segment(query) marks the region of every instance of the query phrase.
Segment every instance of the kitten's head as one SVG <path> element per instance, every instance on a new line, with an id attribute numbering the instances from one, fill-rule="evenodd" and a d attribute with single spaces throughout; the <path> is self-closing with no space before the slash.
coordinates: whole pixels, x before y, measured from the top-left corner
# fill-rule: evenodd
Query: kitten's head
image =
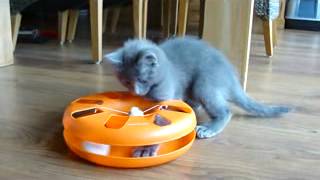
<path id="1" fill-rule="evenodd" d="M 151 88 L 161 81 L 161 77 L 160 68 L 161 62 L 164 57 L 163 51 L 155 44 L 149 41 L 145 40 L 130 40 L 125 43 L 123 47 L 115 51 L 105 55 L 105 59 L 110 63 L 111 63 L 120 82 L 132 92 L 138 95 L 142 96 L 147 95 Z"/>

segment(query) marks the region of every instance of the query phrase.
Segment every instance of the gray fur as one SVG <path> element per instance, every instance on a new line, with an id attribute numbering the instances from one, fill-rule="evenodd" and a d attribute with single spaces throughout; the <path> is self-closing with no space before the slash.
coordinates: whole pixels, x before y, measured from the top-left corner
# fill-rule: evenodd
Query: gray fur
<path id="1" fill-rule="evenodd" d="M 192 106 L 195 110 L 200 106 L 204 108 L 210 117 L 210 121 L 205 124 L 198 125 L 197 130 L 197 138 L 208 138 L 214 136 L 222 131 L 226 126 L 231 118 L 228 102 L 233 102 L 251 114 L 262 117 L 273 117 L 278 116 L 291 110 L 287 107 L 275 106 L 267 106 L 257 102 L 249 98 L 242 89 L 235 71 L 224 55 L 203 41 L 188 37 L 184 38 L 174 38 L 157 45 L 150 41 L 144 40 L 128 40 L 121 49 L 117 50 L 116 56 L 113 54 L 106 55 L 106 59 L 113 65 L 116 73 L 121 82 L 131 91 L 139 95 L 159 101 L 170 99 L 180 99 L 184 100 Z"/>

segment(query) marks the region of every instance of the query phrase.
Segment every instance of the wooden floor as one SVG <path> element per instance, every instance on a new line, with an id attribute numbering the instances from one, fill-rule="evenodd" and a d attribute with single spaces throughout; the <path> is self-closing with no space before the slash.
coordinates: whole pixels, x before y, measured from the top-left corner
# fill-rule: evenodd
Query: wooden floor
<path id="1" fill-rule="evenodd" d="M 248 93 L 255 98 L 265 102 L 270 102 L 293 105 L 297 110 L 282 118 L 276 119 L 261 119 L 247 117 L 240 109 L 235 109 L 233 120 L 221 135 L 215 138 L 207 140 L 197 140 L 190 151 L 179 159 L 167 164 L 151 168 L 124 170 L 96 166 L 78 158 L 69 151 L 63 140 L 61 119 L 64 108 L 72 100 L 80 96 L 90 93 L 123 89 L 111 74 L 110 68 L 106 64 L 98 65 L 89 63 L 90 54 L 89 41 L 85 39 L 76 40 L 75 43 L 60 47 L 57 42 L 49 42 L 43 45 L 18 44 L 16 52 L 16 65 L 0 68 L 0 179 L 143 179 L 283 179 L 320 179 L 320 33 L 297 31 L 286 31 L 280 33 L 280 41 L 273 58 L 266 59 L 261 35 L 253 35 L 251 59 L 249 71 Z M 110 36 L 105 41 L 104 51 L 109 51 L 120 44 L 117 39 L 126 38 L 121 36 L 114 38 Z"/>

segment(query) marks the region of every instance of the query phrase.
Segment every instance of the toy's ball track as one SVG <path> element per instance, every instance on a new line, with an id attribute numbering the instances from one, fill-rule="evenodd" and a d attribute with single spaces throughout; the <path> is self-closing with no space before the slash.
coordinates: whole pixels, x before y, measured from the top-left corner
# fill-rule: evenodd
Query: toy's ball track
<path id="1" fill-rule="evenodd" d="M 109 92 L 82 97 L 72 102 L 65 111 L 63 120 L 65 141 L 71 150 L 81 157 L 95 163 L 108 166 L 130 168 L 151 166 L 161 164 L 175 159 L 187 151 L 191 146 L 195 138 L 195 134 L 194 129 L 196 125 L 196 119 L 193 110 L 186 103 L 176 100 L 164 101 L 159 103 L 147 100 L 130 94 L 125 92 Z M 137 158 L 131 157 L 133 149 L 138 146 L 152 145 L 153 144 L 160 144 L 160 148 L 157 156 L 151 157 L 141 157 Z M 138 107 L 145 112 L 143 116 L 130 116 L 128 113 L 132 107 Z M 168 125 L 160 126 L 154 123 L 155 115 L 160 116 L 170 122 Z"/>

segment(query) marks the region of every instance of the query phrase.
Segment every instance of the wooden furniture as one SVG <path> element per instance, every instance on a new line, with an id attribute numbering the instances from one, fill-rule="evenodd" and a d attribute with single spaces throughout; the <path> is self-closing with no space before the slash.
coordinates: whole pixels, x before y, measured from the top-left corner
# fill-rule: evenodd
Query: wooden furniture
<path id="1" fill-rule="evenodd" d="M 284 29 L 285 25 L 285 15 L 287 0 L 281 0 L 280 3 L 281 3 L 280 6 L 280 14 L 278 18 L 277 19 L 277 27 L 280 29 Z"/>
<path id="2" fill-rule="evenodd" d="M 102 30 L 103 22 L 102 18 L 103 14 L 103 0 L 90 0 L 90 8 L 91 38 L 92 58 L 95 63 L 100 63 L 102 59 Z M 147 10 L 148 0 L 133 0 L 133 11 L 134 31 L 135 37 L 140 38 L 146 38 L 147 20 Z"/>
<path id="3" fill-rule="evenodd" d="M 67 18 L 61 18 L 63 20 L 58 24 L 65 28 L 59 28 L 59 30 L 63 33 L 59 33 L 60 44 L 63 45 L 66 39 L 70 44 L 74 40 L 76 32 L 77 25 L 80 12 L 80 10 L 76 9 L 69 9 L 62 12 L 59 12 L 59 20 L 60 16 L 63 17 L 65 13 L 67 16 Z M 120 9 L 121 8 L 117 7 L 112 9 L 113 13 L 111 24 L 111 31 L 113 34 L 116 30 L 116 28 L 120 13 Z M 105 8 L 107 9 L 103 9 L 103 15 L 102 20 L 103 18 L 102 30 L 103 34 L 106 30 L 106 25 L 110 9 Z"/>
<path id="4" fill-rule="evenodd" d="M 178 13 L 178 18 L 177 35 L 180 36 L 184 36 L 186 32 L 187 18 L 189 2 L 189 0 L 179 0 Z"/>
<path id="5" fill-rule="evenodd" d="M 239 69 L 241 81 L 244 89 L 246 89 L 248 70 L 250 49 L 252 25 L 253 11 L 254 0 L 234 0 L 230 1 L 210 0 L 205 1 L 204 10 L 203 35 L 203 39 L 209 42 L 217 48 L 221 50 L 234 64 Z"/>
<path id="6" fill-rule="evenodd" d="M 133 0 L 133 17 L 134 29 L 134 33 L 135 37 L 140 39 L 142 38 L 146 38 L 147 24 L 147 18 L 148 4 L 148 0 Z"/>
<path id="7" fill-rule="evenodd" d="M 277 28 L 276 23 L 275 23 L 271 20 L 263 20 L 263 32 L 264 36 L 265 50 L 268 57 L 274 56 L 273 55 L 273 49 L 276 45 L 277 39 L 276 41 L 276 36 Z"/>
<path id="8" fill-rule="evenodd" d="M 96 63 L 100 63 L 102 59 L 102 22 L 103 0 L 90 0 L 90 14 L 91 34 L 91 46 L 92 60 Z"/>
<path id="9" fill-rule="evenodd" d="M 15 48 L 17 42 L 18 34 L 20 28 L 22 16 L 20 12 L 26 8 L 27 7 L 39 0 L 9 0 L 10 7 L 11 21 L 12 36 L 13 46 L 13 50 L 14 52 Z"/>
<path id="10" fill-rule="evenodd" d="M 58 27 L 59 41 L 61 45 L 63 45 L 65 41 L 66 37 L 68 23 L 69 11 L 70 10 L 66 10 L 64 11 L 58 12 Z"/>
<path id="11" fill-rule="evenodd" d="M 59 40 L 61 45 L 63 45 L 67 39 L 70 43 L 71 42 L 73 41 L 75 36 L 78 19 L 80 11 L 78 10 L 72 9 L 68 9 L 63 11 L 58 12 L 58 21 L 59 28 L 58 26 L 59 34 Z"/>
<path id="12" fill-rule="evenodd" d="M 273 56 L 273 49 L 276 45 L 277 41 L 277 19 L 279 16 L 281 3 L 283 9 L 285 5 L 283 1 L 277 0 L 255 0 L 255 11 L 258 16 L 262 19 L 263 23 L 263 30 L 264 34 L 265 46 L 266 53 L 269 57 Z"/>
<path id="13" fill-rule="evenodd" d="M 244 90 L 246 87 L 248 70 L 252 25 L 254 0 L 234 0 L 230 1 L 212 0 L 207 0 L 205 1 L 201 1 L 201 9 L 203 9 L 201 17 L 200 27 L 203 27 L 201 34 L 203 39 L 222 51 L 235 65 L 239 69 L 242 83 Z M 185 34 L 187 22 L 187 16 L 189 0 L 179 0 L 178 36 L 184 36 Z"/>
<path id="14" fill-rule="evenodd" d="M 67 33 L 66 37 L 69 42 L 72 42 L 74 40 L 75 36 L 76 30 L 78 19 L 80 12 L 79 10 L 75 10 L 71 9 L 73 10 L 69 10 L 69 14 L 68 25 Z"/>
<path id="15" fill-rule="evenodd" d="M 12 37 L 13 45 L 13 49 L 14 51 L 16 46 L 18 35 L 18 33 L 20 28 L 22 16 L 20 13 L 18 13 L 16 14 L 11 16 L 11 21 Z"/>
<path id="16" fill-rule="evenodd" d="M 102 27 L 102 31 L 104 34 L 106 30 L 107 20 L 110 13 L 111 12 L 112 13 L 111 22 L 111 33 L 115 33 L 116 31 L 119 18 L 121 10 L 121 7 L 117 6 L 113 7 L 103 8 Z M 77 28 L 78 20 L 80 12 L 80 10 L 78 9 L 69 9 L 68 27 L 67 32 L 67 39 L 70 43 L 74 40 Z"/>
<path id="17" fill-rule="evenodd" d="M 11 30 L 10 13 L 10 9 L 9 0 L 0 1 L 0 48 L 0 67 L 8 65 L 13 64 L 13 50 L 12 35 Z"/>
<path id="18" fill-rule="evenodd" d="M 103 22 L 102 18 L 103 14 L 103 0 L 89 0 L 90 11 L 91 15 L 90 17 L 91 29 L 91 48 L 92 60 L 96 63 L 101 62 L 102 58 L 102 28 Z M 9 12 L 10 6 L 6 4 L 8 2 L 0 2 L 4 4 L 4 5 L 0 7 L 4 10 L 0 12 L 4 14 L 1 17 L 3 25 L 0 31 L 3 32 L 0 34 L 5 36 L 1 40 L 1 44 L 5 44 L 0 47 L 2 50 L 0 52 L 2 57 L 0 61 L 0 65 L 13 64 L 12 40 L 8 41 L 8 37 L 16 39 L 20 23 L 19 16 L 13 18 L 13 23 L 14 27 L 17 31 L 11 35 L 11 29 L 6 24 L 11 22 L 10 17 L 10 13 L 8 18 L 5 13 Z M 140 38 L 146 38 L 147 20 L 147 10 L 148 0 L 133 0 L 133 18 L 135 26 L 134 31 L 135 37 Z M 75 31 L 76 18 L 71 18 L 72 23 L 68 26 L 70 30 L 66 36 L 67 30 L 67 22 L 69 11 L 59 12 L 60 26 L 59 24 L 60 39 L 60 43 L 63 44 L 67 35 L 67 39 L 72 41 L 74 37 Z M 73 13 L 73 17 L 75 17 L 77 12 L 71 12 L 71 16 Z M 9 34 L 9 37 L 4 34 Z M 11 45 L 4 45 L 9 44 Z"/>
<path id="19" fill-rule="evenodd" d="M 77 19 L 73 18 L 79 12 L 70 9 L 70 11 L 68 8 L 78 3 L 81 4 L 81 1 L 77 2 L 75 1 L 68 4 L 68 3 L 64 5 L 65 1 L 60 1 L 58 2 L 54 1 L 24 0 L 12 0 L 10 1 L 11 17 L 12 31 L 13 45 L 13 49 L 15 49 L 16 44 L 20 27 L 22 16 L 20 12 L 24 10 L 26 8 L 35 4 L 39 6 L 46 4 L 45 9 L 48 10 L 52 8 L 57 10 L 58 12 L 58 30 L 59 34 L 58 38 L 61 45 L 63 45 L 67 37 L 67 35 L 70 39 L 74 34 L 74 27 L 72 26 Z M 68 22 L 72 22 L 74 23 L 70 23 L 70 27 L 68 27 Z M 67 34 L 67 29 L 71 29 L 68 31 L 68 36 Z M 65 6 L 63 7 L 59 7 L 63 5 Z"/>
<path id="20" fill-rule="evenodd" d="M 177 31 L 177 27 L 178 9 L 178 5 L 179 1 L 177 0 L 161 0 L 161 21 L 162 29 L 164 37 L 168 38 L 171 34 L 175 35 Z"/>
<path id="21" fill-rule="evenodd" d="M 186 32 L 187 18 L 189 2 L 189 0 L 162 0 L 162 10 L 161 19 L 163 27 L 163 31 L 164 37 L 168 37 L 171 35 L 184 36 Z"/>

